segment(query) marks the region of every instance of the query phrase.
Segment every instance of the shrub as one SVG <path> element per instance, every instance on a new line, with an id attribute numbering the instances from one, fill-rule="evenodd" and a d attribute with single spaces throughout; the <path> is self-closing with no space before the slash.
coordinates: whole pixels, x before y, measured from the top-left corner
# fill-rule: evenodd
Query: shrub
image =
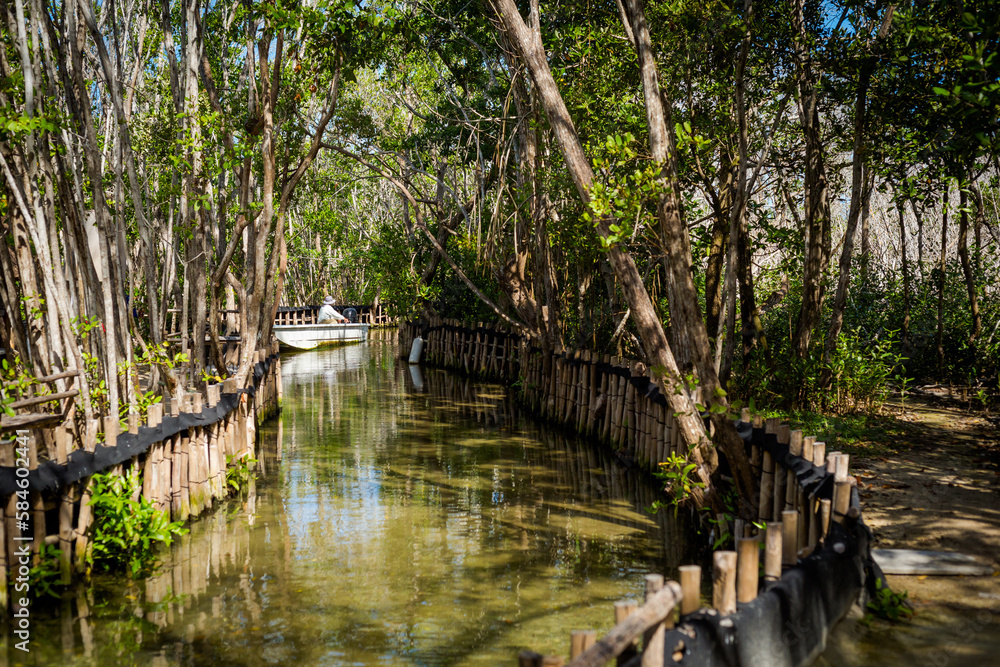
<path id="1" fill-rule="evenodd" d="M 94 529 L 90 564 L 107 571 L 125 571 L 131 578 L 149 572 L 157 565 L 156 551 L 160 545 L 170 545 L 175 537 L 188 532 L 181 522 L 170 522 L 168 515 L 155 509 L 151 502 L 139 495 L 140 484 L 136 472 L 130 472 L 124 476 L 106 472 L 93 475 L 91 505 L 94 512 Z"/>

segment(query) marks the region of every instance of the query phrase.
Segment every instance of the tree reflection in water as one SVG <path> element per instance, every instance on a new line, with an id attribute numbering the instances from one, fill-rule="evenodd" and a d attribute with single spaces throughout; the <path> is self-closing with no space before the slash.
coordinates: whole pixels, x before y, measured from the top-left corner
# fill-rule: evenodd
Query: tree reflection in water
<path id="1" fill-rule="evenodd" d="M 584 627 L 606 630 L 613 624 L 612 601 L 641 595 L 642 574 L 652 570 L 671 575 L 679 564 L 692 561 L 683 537 L 685 526 L 668 513 L 648 515 L 657 487 L 645 474 L 623 468 L 611 454 L 532 421 L 507 398 L 505 389 L 425 368 L 418 376 L 395 358 L 395 345 L 371 343 L 284 357 L 284 406 L 281 418 L 261 427 L 260 476 L 247 493 L 193 524 L 191 533 L 171 547 L 158 574 L 132 586 L 100 578 L 90 594 L 73 597 L 37 621 L 35 657 L 44 663 L 117 664 L 494 664 L 511 661 L 522 646 L 553 653 L 565 653 L 569 630 Z"/>

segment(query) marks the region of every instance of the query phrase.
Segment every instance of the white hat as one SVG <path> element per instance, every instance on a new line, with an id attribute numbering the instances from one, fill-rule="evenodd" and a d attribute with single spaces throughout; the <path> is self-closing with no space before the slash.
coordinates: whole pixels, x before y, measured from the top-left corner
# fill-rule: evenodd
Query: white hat
<path id="1" fill-rule="evenodd" d="M 334 301 L 333 297 L 328 295 L 323 301 L 323 305 L 331 305 L 335 302 Z"/>

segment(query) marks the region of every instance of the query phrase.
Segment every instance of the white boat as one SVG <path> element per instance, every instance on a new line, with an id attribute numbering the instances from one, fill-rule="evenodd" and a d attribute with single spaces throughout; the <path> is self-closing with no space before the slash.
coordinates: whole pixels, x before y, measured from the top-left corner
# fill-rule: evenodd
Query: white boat
<path id="1" fill-rule="evenodd" d="M 273 332 L 283 346 L 305 350 L 312 349 L 324 345 L 335 345 L 359 342 L 367 340 L 369 324 L 363 323 L 331 323 L 323 324 L 273 325 Z"/>

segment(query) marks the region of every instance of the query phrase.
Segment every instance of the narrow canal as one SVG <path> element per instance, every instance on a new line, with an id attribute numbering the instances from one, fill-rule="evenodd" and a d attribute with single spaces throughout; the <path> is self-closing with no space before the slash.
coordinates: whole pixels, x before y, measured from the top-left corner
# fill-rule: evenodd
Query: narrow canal
<path id="1" fill-rule="evenodd" d="M 536 424 L 509 402 L 502 387 L 477 383 L 438 371 L 414 372 L 396 359 L 394 344 L 373 343 L 283 357 L 284 411 L 261 430 L 261 471 L 254 490 L 192 524 L 190 533 L 172 547 L 157 575 L 132 585 L 97 576 L 94 587 L 35 616 L 36 644 L 23 664 L 172 665 L 512 665 L 520 648 L 566 654 L 571 629 L 609 629 L 613 622 L 612 601 L 641 595 L 643 573 L 673 571 L 687 561 L 682 527 L 666 509 L 653 516 L 646 511 L 656 496 L 656 487 L 647 476 L 628 470 L 592 446 Z"/>

